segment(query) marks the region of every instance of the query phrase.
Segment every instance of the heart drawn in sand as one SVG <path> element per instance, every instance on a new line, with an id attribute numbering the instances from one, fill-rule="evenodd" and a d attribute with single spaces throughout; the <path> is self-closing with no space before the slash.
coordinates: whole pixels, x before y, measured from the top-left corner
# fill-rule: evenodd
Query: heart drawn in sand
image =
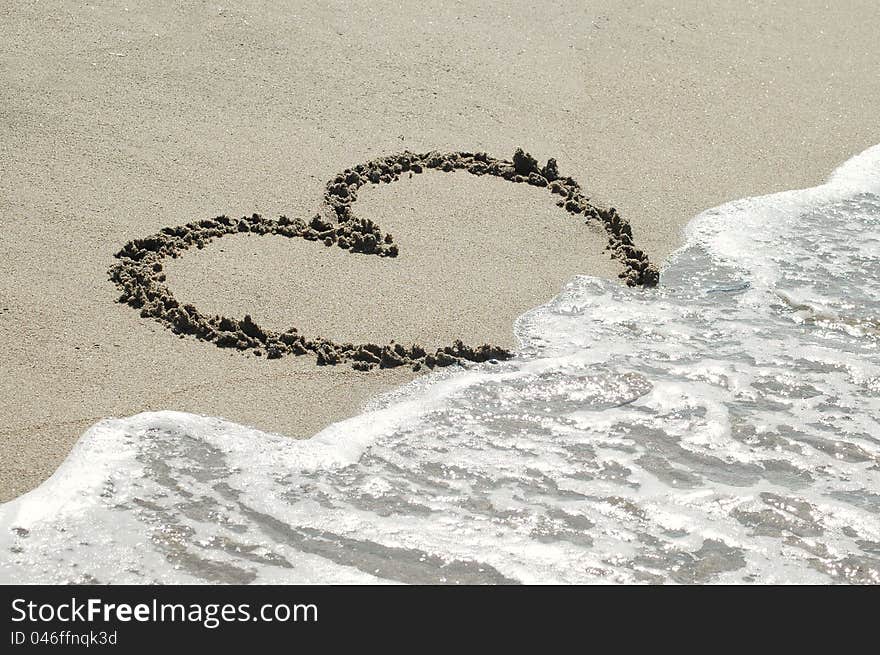
<path id="1" fill-rule="evenodd" d="M 510 181 L 543 187 L 559 197 L 556 204 L 577 217 L 602 223 L 608 235 L 608 249 L 625 266 L 620 276 L 629 286 L 655 286 L 660 276 L 644 252 L 634 246 L 631 225 L 612 208 L 604 209 L 591 204 L 573 178 L 560 176 L 554 158 L 542 167 L 529 155 L 518 148 L 511 162 L 484 154 L 463 152 L 417 154 L 406 152 L 377 159 L 345 170 L 327 183 L 322 208 L 308 222 L 284 216 L 271 220 L 256 214 L 238 219 L 220 216 L 162 230 L 154 235 L 130 241 L 114 256 L 119 260 L 110 268 L 110 278 L 122 291 L 119 301 L 140 310 L 142 317 L 152 317 L 179 335 L 191 335 L 222 348 L 235 348 L 276 359 L 286 354 L 316 356 L 318 365 L 333 365 L 348 361 L 355 369 L 390 368 L 409 364 L 415 371 L 424 366 L 431 368 L 469 361 L 479 362 L 512 357 L 507 349 L 487 344 L 473 348 L 459 341 L 430 353 L 418 345 L 337 343 L 327 339 L 302 336 L 294 327 L 282 333 L 261 328 L 248 314 L 242 320 L 201 313 L 194 305 L 179 303 L 166 284 L 162 261 L 167 257 L 175 258 L 190 247 L 203 248 L 208 242 L 226 235 L 242 233 L 270 234 L 313 241 L 359 254 L 395 258 L 399 250 L 392 237 L 371 220 L 358 218 L 352 209 L 359 188 L 368 183 L 389 183 L 399 179 L 402 173 L 418 174 L 429 168 L 444 171 L 465 170 L 474 175 L 493 175 Z"/>

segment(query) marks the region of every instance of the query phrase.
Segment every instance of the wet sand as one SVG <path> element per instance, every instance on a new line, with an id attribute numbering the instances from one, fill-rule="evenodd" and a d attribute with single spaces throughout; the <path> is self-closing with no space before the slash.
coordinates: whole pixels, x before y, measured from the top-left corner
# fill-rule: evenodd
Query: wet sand
<path id="1" fill-rule="evenodd" d="M 372 397 L 417 375 L 408 369 L 359 372 L 347 366 L 316 367 L 311 356 L 268 360 L 181 338 L 122 304 L 106 273 L 122 244 L 161 229 L 222 214 L 309 217 L 322 198 L 325 182 L 343 168 L 404 149 L 485 151 L 506 158 L 520 145 L 544 162 L 550 156 L 595 199 L 616 207 L 632 224 L 637 244 L 658 264 L 680 243 L 680 227 L 701 210 L 729 199 L 818 184 L 835 165 L 880 140 L 880 54 L 875 43 L 880 10 L 873 2 L 791 3 L 769 7 L 705 8 L 668 2 L 625 7 L 616 2 L 489 9 L 461 2 L 432 8 L 377 2 L 366 5 L 216 6 L 139 8 L 109 2 L 74 8 L 58 3 L 16 3 L 0 10 L 0 336 L 0 501 L 29 490 L 49 476 L 84 429 L 101 418 L 163 408 L 210 414 L 296 437 L 307 437 L 332 421 L 355 414 Z M 621 267 L 604 252 L 605 236 L 574 221 L 535 188 L 456 174 L 433 173 L 362 191 L 358 211 L 394 233 L 406 258 L 342 258 L 344 251 L 271 242 L 274 237 L 230 237 L 183 256 L 168 269 L 176 294 L 214 312 L 246 313 L 282 328 L 292 315 L 306 328 L 336 339 L 447 340 L 454 337 L 514 345 L 512 318 L 549 298 L 571 274 L 617 276 Z"/>

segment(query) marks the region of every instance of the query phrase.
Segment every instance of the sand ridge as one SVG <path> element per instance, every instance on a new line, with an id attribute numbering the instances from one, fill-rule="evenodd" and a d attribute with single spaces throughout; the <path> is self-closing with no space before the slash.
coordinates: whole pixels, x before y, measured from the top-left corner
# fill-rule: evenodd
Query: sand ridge
<path id="1" fill-rule="evenodd" d="M 608 235 L 608 250 L 625 266 L 619 277 L 631 286 L 655 286 L 660 275 L 645 253 L 634 245 L 632 227 L 612 208 L 599 207 L 589 201 L 574 178 L 560 176 L 556 160 L 551 157 L 542 168 L 533 157 L 518 147 L 511 162 L 481 153 L 458 152 L 414 154 L 408 151 L 378 159 L 347 169 L 327 182 L 323 208 L 330 210 L 332 218 L 326 219 L 327 211 L 316 213 L 309 222 L 282 216 L 273 221 L 256 214 L 236 220 L 223 215 L 173 228 L 164 228 L 156 235 L 128 242 L 115 256 L 120 261 L 110 269 L 110 278 L 123 291 L 118 301 L 139 310 L 142 318 L 154 318 L 177 334 L 194 336 L 222 348 L 234 348 L 276 360 L 284 355 L 316 354 L 318 366 L 349 362 L 360 371 L 409 365 L 415 371 L 428 367 L 509 359 L 513 352 L 496 345 L 467 346 L 460 339 L 431 353 L 419 344 L 336 343 L 328 339 L 304 337 L 294 326 L 281 333 L 259 327 L 248 313 L 242 320 L 204 314 L 192 304 L 180 304 L 165 283 L 162 260 L 166 257 L 176 258 L 189 247 L 203 248 L 211 241 L 225 235 L 247 233 L 303 238 L 357 253 L 394 258 L 399 252 L 392 235 L 368 219 L 358 219 L 352 208 L 359 188 L 367 183 L 389 183 L 399 180 L 402 174 L 420 174 L 425 168 L 451 172 L 460 168 L 476 176 L 491 175 L 516 183 L 526 182 L 534 187 L 545 187 L 562 197 L 556 203 L 572 215 L 601 223 Z"/>

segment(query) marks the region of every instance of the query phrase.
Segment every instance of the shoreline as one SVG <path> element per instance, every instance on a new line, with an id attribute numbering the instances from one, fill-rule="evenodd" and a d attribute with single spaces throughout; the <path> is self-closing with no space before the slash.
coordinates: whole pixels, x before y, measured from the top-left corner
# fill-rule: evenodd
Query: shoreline
<path id="1" fill-rule="evenodd" d="M 867 463 L 880 457 L 865 428 L 877 414 L 876 379 L 864 378 L 877 355 L 874 341 L 849 330 L 851 317 L 869 318 L 877 307 L 877 281 L 838 299 L 825 320 L 810 327 L 776 301 L 756 302 L 742 292 L 774 297 L 799 281 L 810 312 L 812 281 L 861 282 L 876 252 L 846 262 L 852 232 L 872 239 L 880 209 L 880 149 L 878 144 L 838 166 L 823 185 L 734 201 L 703 211 L 689 222 L 683 256 L 672 255 L 663 287 L 648 295 L 591 277 L 575 281 L 556 299 L 517 322 L 530 354 L 525 359 L 464 374 L 420 379 L 376 403 L 365 414 L 334 424 L 302 443 L 209 417 L 164 411 L 99 422 L 87 431 L 52 478 L 33 492 L 0 507 L 0 533 L 13 556 L 0 570 L 8 582 L 32 579 L 35 570 L 43 582 L 144 583 L 230 582 L 240 584 L 325 582 L 476 583 L 810 583 L 871 583 L 880 581 L 878 563 L 869 548 L 879 534 L 870 503 L 878 475 Z M 789 530 L 764 530 L 781 524 L 816 533 L 821 541 L 792 549 Z M 112 559 L 90 538 L 97 532 L 114 542 Z M 760 430 L 769 415 L 778 416 L 780 429 Z M 640 535 L 634 553 L 622 537 L 631 531 Z M 650 324 L 641 339 L 635 316 Z M 583 567 L 586 558 L 603 566 Z"/>
<path id="2" fill-rule="evenodd" d="M 505 154 L 520 145 L 541 160 L 556 156 L 561 170 L 582 182 L 586 195 L 614 206 L 631 221 L 638 245 L 658 264 L 682 243 L 681 228 L 702 210 L 738 198 L 821 184 L 833 167 L 880 141 L 878 70 L 880 55 L 872 45 L 880 10 L 870 2 L 845 7 L 673 8 L 671 2 L 627 10 L 603 1 L 588 9 L 557 5 L 541 10 L 468 7 L 466 21 L 456 12 L 381 4 L 345 12 L 315 6 L 300 15 L 279 6 L 258 10 L 246 4 L 218 15 L 199 8 L 134 10 L 20 5 L 4 20 L 2 158 L 0 173 L 0 331 L 6 336 L 0 389 L 0 502 L 32 489 L 51 474 L 86 428 L 102 418 L 165 408 L 211 415 L 293 437 L 306 437 L 358 411 L 370 398 L 414 378 L 409 369 L 361 372 L 286 358 L 268 363 L 181 338 L 115 301 L 119 294 L 105 276 L 114 252 L 132 239 L 214 215 L 310 215 L 335 171 L 399 150 L 466 150 Z M 303 315 L 304 327 L 334 339 L 457 338 L 512 345 L 512 319 L 551 298 L 575 272 L 615 278 L 621 270 L 605 251 L 602 233 L 563 225 L 571 218 L 525 185 L 438 175 L 362 191 L 357 211 L 393 233 L 405 255 L 397 272 L 379 262 L 345 261 L 325 248 L 316 256 L 268 242 L 190 251 L 171 266 L 179 299 L 213 311 L 283 321 L 287 314 Z"/>

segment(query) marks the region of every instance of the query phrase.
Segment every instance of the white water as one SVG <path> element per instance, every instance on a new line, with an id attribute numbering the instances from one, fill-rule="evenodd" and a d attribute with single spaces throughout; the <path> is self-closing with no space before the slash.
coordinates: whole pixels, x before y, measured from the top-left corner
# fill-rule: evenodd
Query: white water
<path id="1" fill-rule="evenodd" d="M 848 161 L 824 186 L 731 203 L 702 213 L 688 225 L 686 246 L 668 262 L 657 290 L 634 290 L 588 276 L 573 279 L 556 299 L 518 319 L 521 355 L 509 363 L 432 374 L 382 399 L 368 412 L 299 442 L 214 419 L 165 411 L 100 422 L 87 432 L 56 474 L 36 490 L 0 507 L 0 582 L 548 582 L 880 582 L 880 145 Z"/>

